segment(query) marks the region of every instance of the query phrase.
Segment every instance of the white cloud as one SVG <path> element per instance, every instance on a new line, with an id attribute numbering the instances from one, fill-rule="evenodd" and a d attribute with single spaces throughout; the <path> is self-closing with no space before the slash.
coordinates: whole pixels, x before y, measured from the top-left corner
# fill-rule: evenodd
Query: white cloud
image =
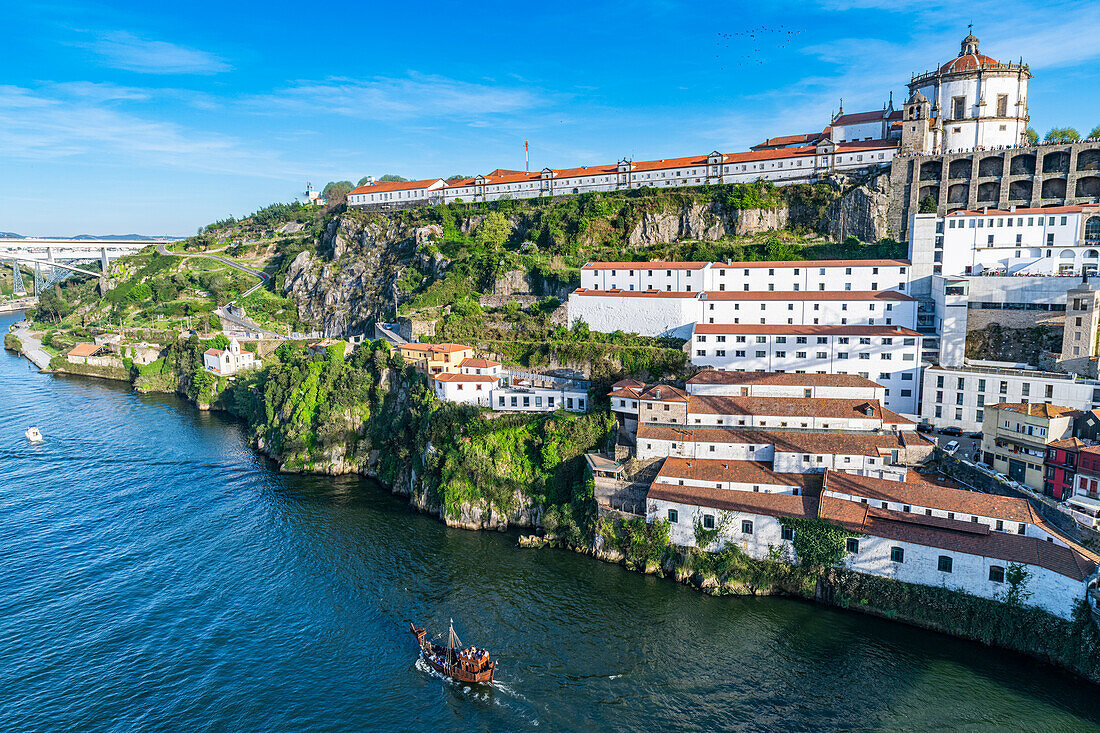
<path id="1" fill-rule="evenodd" d="M 546 99 L 537 91 L 458 81 L 441 76 L 410 73 L 407 77 L 360 80 L 335 77 L 320 81 L 298 81 L 288 88 L 252 99 L 253 104 L 270 109 L 314 113 L 322 109 L 325 113 L 378 121 L 389 121 L 415 119 L 464 120 L 486 116 L 508 115 L 526 111 L 544 104 Z"/>
<path id="2" fill-rule="evenodd" d="M 282 161 L 274 154 L 250 148 L 238 139 L 224 135 L 193 130 L 172 122 L 146 119 L 118 108 L 117 101 L 143 98 L 141 90 L 117 89 L 83 82 L 48 85 L 36 89 L 0 84 L 0 128 L 6 132 L 0 139 L 0 159 L 21 160 L 92 160 L 101 165 L 117 165 L 141 168 L 164 168 L 276 178 L 304 176 L 307 171 Z"/>
<path id="3" fill-rule="evenodd" d="M 104 33 L 87 45 L 102 57 L 109 66 L 134 72 L 156 74 L 194 74 L 207 75 L 230 71 L 233 67 L 220 57 L 204 51 L 168 42 L 147 39 L 125 31 L 112 31 Z"/>

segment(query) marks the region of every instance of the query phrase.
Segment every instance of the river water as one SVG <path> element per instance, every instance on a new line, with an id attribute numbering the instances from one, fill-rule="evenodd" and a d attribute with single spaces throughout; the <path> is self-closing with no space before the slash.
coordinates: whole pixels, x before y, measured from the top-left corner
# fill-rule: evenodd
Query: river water
<path id="1" fill-rule="evenodd" d="M 505 730 L 688 729 L 929 729 L 1100 730 L 1100 698 L 1095 687 L 1025 658 L 877 619 L 786 599 L 714 599 L 666 580 L 639 575 L 568 552 L 518 549 L 513 535 L 450 530 L 365 479 L 285 476 L 248 448 L 240 426 L 224 416 L 200 413 L 173 396 L 132 394 L 124 384 L 39 374 L 24 360 L 0 351 L 0 730 L 8 732 L 169 730 L 240 731 L 492 729 Z M 493 649 L 500 662 L 498 687 L 479 691 L 442 680 L 417 663 L 408 619 L 442 632 L 451 617 L 465 641 Z M 28 425 L 38 424 L 47 440 L 30 446 L 21 435 Z"/>

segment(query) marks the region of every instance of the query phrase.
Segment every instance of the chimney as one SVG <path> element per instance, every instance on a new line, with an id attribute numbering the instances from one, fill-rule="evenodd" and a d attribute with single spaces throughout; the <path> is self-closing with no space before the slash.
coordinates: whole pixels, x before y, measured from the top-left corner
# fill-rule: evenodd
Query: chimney
<path id="1" fill-rule="evenodd" d="M 1013 204 L 1014 205 L 1011 205 L 1009 210 L 1011 213 L 1015 213 L 1017 209 L 1017 205 Z"/>

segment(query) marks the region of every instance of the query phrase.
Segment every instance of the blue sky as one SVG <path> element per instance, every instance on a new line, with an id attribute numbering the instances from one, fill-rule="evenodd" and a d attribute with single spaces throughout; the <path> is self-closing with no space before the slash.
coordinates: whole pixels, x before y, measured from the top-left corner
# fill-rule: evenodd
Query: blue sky
<path id="1" fill-rule="evenodd" d="M 1100 2 L 825 0 L 783 3 L 685 2 L 477 3 L 265 2 L 32 2 L 6 4 L 0 103 L 0 229 L 29 235 L 91 233 L 189 234 L 204 223 L 295 197 L 307 183 L 391 173 L 417 178 L 523 167 L 523 140 L 530 140 L 532 169 L 704 153 L 742 150 L 766 137 L 822 129 L 843 96 L 845 111 L 880 108 L 891 90 L 900 101 L 911 73 L 926 70 L 954 56 L 970 21 L 986 54 L 1031 64 L 1031 122 L 1041 133 L 1053 126 L 1073 125 L 1085 133 L 1100 123 Z"/>

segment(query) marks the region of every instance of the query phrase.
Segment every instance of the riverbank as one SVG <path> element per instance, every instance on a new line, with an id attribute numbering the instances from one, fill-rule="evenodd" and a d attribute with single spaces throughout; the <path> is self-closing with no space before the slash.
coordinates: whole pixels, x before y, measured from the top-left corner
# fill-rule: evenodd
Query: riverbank
<path id="1" fill-rule="evenodd" d="M 526 545 L 559 545 L 641 573 L 670 578 L 710 595 L 789 595 L 858 611 L 1016 651 L 1064 667 L 1100 683 L 1100 642 L 1087 612 L 1078 622 L 1067 623 L 1035 609 L 982 600 L 949 590 L 934 598 L 937 615 L 921 614 L 928 588 L 895 583 L 854 582 L 841 571 L 802 569 L 786 557 L 764 562 L 748 559 L 733 546 L 716 553 L 702 553 L 670 546 L 658 523 L 595 521 L 595 538 L 587 539 L 584 519 L 573 512 L 592 500 L 590 487 L 577 485 L 577 471 L 584 452 L 602 439 L 597 416 L 509 417 L 491 421 L 452 405 L 435 403 L 417 377 L 384 348 L 362 351 L 351 364 L 340 357 L 316 361 L 284 352 L 287 361 L 259 382 L 243 382 L 229 394 L 218 381 L 198 386 L 175 381 L 173 389 L 198 409 L 224 409 L 249 424 L 253 447 L 278 463 L 281 471 L 309 474 L 356 474 L 371 477 L 415 507 L 453 527 L 467 529 L 541 528 L 554 536 L 520 543 Z M 989 627 L 982 618 L 998 618 L 1000 625 Z M 190 360 L 190 352 L 182 352 L 173 359 Z"/>
<path id="2" fill-rule="evenodd" d="M 33 336 L 28 323 L 24 320 L 14 324 L 9 333 L 20 342 L 18 348 L 20 353 L 33 363 L 42 371 L 48 371 L 52 357 L 42 346 L 41 340 Z"/>

